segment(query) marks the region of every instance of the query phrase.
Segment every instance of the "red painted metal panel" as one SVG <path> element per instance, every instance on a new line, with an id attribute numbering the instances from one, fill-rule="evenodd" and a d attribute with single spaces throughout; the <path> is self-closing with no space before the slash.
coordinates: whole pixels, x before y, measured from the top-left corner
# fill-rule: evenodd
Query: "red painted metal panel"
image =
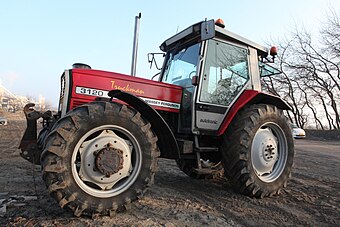
<path id="1" fill-rule="evenodd" d="M 218 136 L 222 135 L 228 127 L 230 123 L 240 109 L 243 107 L 257 95 L 261 92 L 253 90 L 245 90 L 231 108 L 227 115 L 227 117 L 225 118 L 218 131 Z"/>
<path id="2" fill-rule="evenodd" d="M 179 106 L 181 102 L 182 94 L 182 88 L 178 86 L 145 79 L 112 72 L 100 71 L 101 70 L 78 69 L 72 69 L 72 90 L 71 109 L 81 102 L 87 102 L 94 101 L 96 97 L 105 97 L 108 91 L 116 89 L 125 91 L 140 97 L 143 99 L 148 99 L 151 106 L 158 110 L 163 110 L 173 112 L 179 112 Z M 156 106 L 152 104 L 156 102 Z"/>

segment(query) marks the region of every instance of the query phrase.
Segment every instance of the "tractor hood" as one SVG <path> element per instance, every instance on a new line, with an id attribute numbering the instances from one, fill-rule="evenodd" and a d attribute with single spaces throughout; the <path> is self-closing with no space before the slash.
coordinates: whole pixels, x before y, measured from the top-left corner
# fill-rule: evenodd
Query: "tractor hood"
<path id="1" fill-rule="evenodd" d="M 74 69 L 65 71 L 62 76 L 62 88 L 59 109 L 62 113 L 62 115 L 66 114 L 68 111 L 78 106 L 92 101 L 110 99 L 108 92 L 112 90 L 121 90 L 137 96 L 150 105 L 155 109 L 173 112 L 178 112 L 180 111 L 182 95 L 182 87 L 150 80 L 117 73 L 90 69 Z"/>

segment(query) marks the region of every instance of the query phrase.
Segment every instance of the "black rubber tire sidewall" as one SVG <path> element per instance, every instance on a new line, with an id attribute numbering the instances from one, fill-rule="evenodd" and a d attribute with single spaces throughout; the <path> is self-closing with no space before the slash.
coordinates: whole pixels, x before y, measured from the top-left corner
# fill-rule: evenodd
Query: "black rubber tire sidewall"
<path id="1" fill-rule="evenodd" d="M 293 163 L 294 155 L 294 142 L 289 125 L 282 111 L 271 105 L 260 104 L 250 106 L 237 114 L 226 132 L 223 136 L 223 144 L 221 148 L 226 177 L 230 180 L 235 189 L 239 192 L 253 197 L 262 197 L 269 196 L 280 193 L 281 189 L 286 186 L 287 181 L 290 175 Z M 253 168 L 251 158 L 251 149 L 254 136 L 260 127 L 267 122 L 272 122 L 276 124 L 281 128 L 285 135 L 288 149 L 287 152 L 287 158 L 285 166 L 281 175 L 274 182 L 263 182 L 257 175 Z"/>
<path id="2" fill-rule="evenodd" d="M 141 117 L 137 111 L 123 105 L 115 103 L 96 102 L 75 109 L 70 112 L 63 118 L 59 120 L 47 139 L 47 145 L 43 154 L 43 168 L 49 164 L 46 160 L 56 159 L 65 170 L 59 173 L 53 173 L 44 171 L 47 187 L 51 187 L 51 183 L 66 183 L 67 187 L 63 189 L 57 190 L 51 192 L 52 196 L 59 202 L 66 199 L 73 200 L 68 202 L 66 206 L 73 211 L 82 210 L 81 214 L 91 215 L 96 214 L 100 214 L 107 215 L 110 211 L 123 209 L 130 203 L 135 200 L 145 189 L 145 188 L 153 183 L 153 179 L 156 168 L 156 156 L 158 156 L 158 149 L 156 142 L 155 136 L 150 128 L 146 127 L 149 123 Z M 136 180 L 130 188 L 116 196 L 108 198 L 99 198 L 88 194 L 79 187 L 72 174 L 71 160 L 72 154 L 78 142 L 86 133 L 92 129 L 104 125 L 117 125 L 129 131 L 136 139 L 140 146 L 142 154 L 142 162 L 140 172 Z M 62 146 L 60 147 L 66 151 L 66 154 L 58 155 L 49 151 L 49 145 L 54 143 L 48 140 L 55 140 L 57 136 L 61 140 Z M 137 115 L 138 120 L 134 121 L 130 119 Z M 69 135 L 65 134 L 67 130 L 71 131 Z"/>

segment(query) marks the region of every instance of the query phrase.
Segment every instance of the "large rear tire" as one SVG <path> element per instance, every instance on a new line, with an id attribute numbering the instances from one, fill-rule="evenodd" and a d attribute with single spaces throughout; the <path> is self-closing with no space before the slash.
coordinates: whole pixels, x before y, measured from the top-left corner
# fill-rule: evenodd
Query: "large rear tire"
<path id="1" fill-rule="evenodd" d="M 117 211 L 123 210 L 133 201 L 137 199 L 153 181 L 157 165 L 156 159 L 159 155 L 156 137 L 151 129 L 151 125 L 134 109 L 121 104 L 105 102 L 94 102 L 77 108 L 71 111 L 64 117 L 58 121 L 46 140 L 46 145 L 42 155 L 41 161 L 43 168 L 43 177 L 50 194 L 61 206 L 72 210 L 75 216 L 86 215 L 110 215 Z"/>
<path id="2" fill-rule="evenodd" d="M 294 156 L 294 144 L 292 134 L 288 123 L 282 111 L 271 105 L 258 104 L 260 105 L 253 105 L 245 109 L 236 115 L 229 128 L 223 136 L 223 143 L 221 148 L 222 154 L 222 159 L 225 171 L 225 175 L 229 179 L 236 190 L 241 193 L 253 197 L 264 197 L 279 194 L 281 189 L 286 186 L 287 181 L 290 175 Z"/>

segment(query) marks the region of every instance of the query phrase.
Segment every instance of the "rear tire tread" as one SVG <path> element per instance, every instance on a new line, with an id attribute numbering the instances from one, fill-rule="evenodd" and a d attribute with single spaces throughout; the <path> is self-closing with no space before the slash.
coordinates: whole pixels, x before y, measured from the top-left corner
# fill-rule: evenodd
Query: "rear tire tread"
<path id="1" fill-rule="evenodd" d="M 222 158 L 225 170 L 226 177 L 230 180 L 235 189 L 241 193 L 249 196 L 261 198 L 278 194 L 281 188 L 286 186 L 292 164 L 292 158 L 294 157 L 288 157 L 291 161 L 287 164 L 288 172 L 283 173 L 288 176 L 280 177 L 278 182 L 274 182 L 269 188 L 273 189 L 269 192 L 264 184 L 260 183 L 259 179 L 253 179 L 257 177 L 253 171 L 251 165 L 249 150 L 250 150 L 254 133 L 254 129 L 259 121 L 267 116 L 272 116 L 277 115 L 280 120 L 285 119 L 283 113 L 274 106 L 262 104 L 253 105 L 243 110 L 242 112 L 238 113 L 227 130 L 223 137 L 222 154 Z M 294 148 L 292 153 L 287 155 L 294 155 Z M 289 138 L 289 133 L 288 136 L 289 143 L 292 143 Z M 289 149 L 291 150 L 291 144 L 289 144 Z"/>
<path id="2" fill-rule="evenodd" d="M 140 113 L 131 108 L 121 104 L 104 102 L 95 102 L 90 104 L 84 105 L 74 109 L 58 121 L 46 140 L 46 145 L 41 157 L 41 161 L 43 168 L 43 178 L 48 189 L 50 195 L 58 202 L 61 207 L 66 207 L 72 210 L 75 216 L 88 215 L 109 215 L 126 207 L 139 196 L 145 192 L 148 186 L 152 185 L 155 173 L 157 169 L 157 158 L 160 154 L 157 144 L 157 138 L 151 129 L 151 124 L 143 119 Z M 121 202 L 114 201 L 108 206 L 101 203 L 102 199 L 98 199 L 98 202 L 94 199 L 90 202 L 84 197 L 80 193 L 69 190 L 70 186 L 69 182 L 74 185 L 75 184 L 69 175 L 66 157 L 71 156 L 67 152 L 66 146 L 69 142 L 74 140 L 73 136 L 74 132 L 82 128 L 82 124 L 88 119 L 94 118 L 94 116 L 114 116 L 115 112 L 122 118 L 129 119 L 141 127 L 145 135 L 145 139 L 150 145 L 151 162 L 150 167 L 150 176 L 144 179 L 144 185 L 142 190 L 133 186 L 128 189 L 127 197 Z M 138 179 L 134 184 L 137 184 Z"/>

